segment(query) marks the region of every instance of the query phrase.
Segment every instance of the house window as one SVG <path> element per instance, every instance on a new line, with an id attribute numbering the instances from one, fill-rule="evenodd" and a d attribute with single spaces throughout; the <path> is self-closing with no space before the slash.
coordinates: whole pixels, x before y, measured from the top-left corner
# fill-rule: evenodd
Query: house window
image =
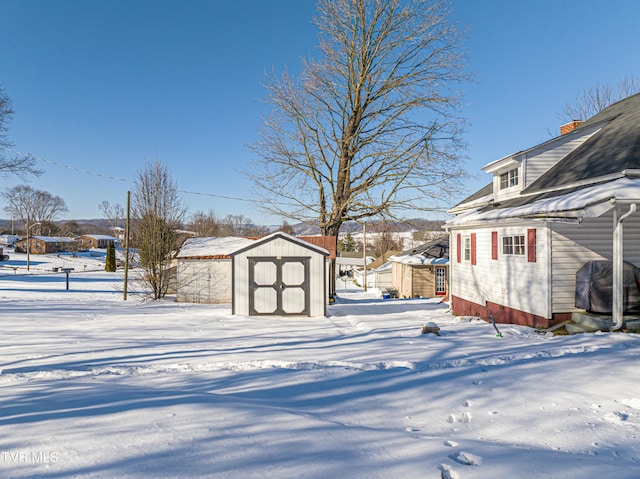
<path id="1" fill-rule="evenodd" d="M 464 253 L 463 251 L 464 257 L 464 261 L 470 261 L 471 259 L 471 240 L 470 236 L 465 236 L 464 239 Z"/>
<path id="2" fill-rule="evenodd" d="M 502 241 L 502 253 L 505 255 L 525 255 L 525 235 L 513 235 L 511 236 L 503 236 Z"/>
<path id="3" fill-rule="evenodd" d="M 505 173 L 500 175 L 500 189 L 504 189 L 518 185 L 518 169 L 516 168 Z"/>

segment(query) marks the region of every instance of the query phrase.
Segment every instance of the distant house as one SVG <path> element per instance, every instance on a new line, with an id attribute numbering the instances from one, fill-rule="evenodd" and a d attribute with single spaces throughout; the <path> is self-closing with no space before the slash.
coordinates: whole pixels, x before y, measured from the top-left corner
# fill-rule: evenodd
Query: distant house
<path id="1" fill-rule="evenodd" d="M 449 239 L 446 235 L 390 257 L 391 265 L 392 287 L 398 291 L 398 296 L 402 298 L 445 296 L 448 292 L 449 248 Z"/>
<path id="2" fill-rule="evenodd" d="M 13 246 L 14 246 L 16 242 L 20 239 L 20 235 L 3 234 L 5 235 L 0 235 L 0 246 L 8 247 Z"/>
<path id="3" fill-rule="evenodd" d="M 70 251 L 77 249 L 78 242 L 74 238 L 64 237 L 38 236 L 29 236 L 29 254 L 46 254 Z M 27 236 L 20 238 L 16 243 L 16 252 L 27 252 Z"/>
<path id="4" fill-rule="evenodd" d="M 116 236 L 106 235 L 90 234 L 92 235 L 83 235 L 76 238 L 78 242 L 78 247 L 82 249 L 101 248 L 107 248 L 110 242 L 111 243 L 118 246 L 119 240 Z"/>
<path id="5" fill-rule="evenodd" d="M 352 270 L 352 278 L 358 285 L 365 286 L 365 274 L 366 276 L 366 284 L 367 288 L 373 288 L 386 289 L 392 287 L 392 265 L 390 258 L 395 252 L 387 252 L 375 260 L 371 257 L 367 258 L 374 260 L 367 264 L 366 269 L 364 267 L 355 269 Z"/>
<path id="6" fill-rule="evenodd" d="M 452 310 L 455 314 L 476 315 L 487 319 L 491 314 L 497 321 L 546 327 L 571 318 L 576 309 L 576 272 L 591 260 L 609 260 L 613 263 L 611 308 L 615 327 L 622 325 L 623 261 L 640 265 L 640 216 L 636 210 L 640 200 L 640 93 L 612 105 L 583 123 L 578 121 L 563 125 L 560 136 L 489 163 L 482 169 L 492 176 L 492 182 L 449 211 L 456 216 L 445 223 L 452 242 L 451 283 Z"/>

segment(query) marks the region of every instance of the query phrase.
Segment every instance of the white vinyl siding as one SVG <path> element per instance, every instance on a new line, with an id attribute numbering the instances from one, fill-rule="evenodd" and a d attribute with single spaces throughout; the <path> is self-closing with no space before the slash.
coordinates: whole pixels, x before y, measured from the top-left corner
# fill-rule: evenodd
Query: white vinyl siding
<path id="1" fill-rule="evenodd" d="M 572 134 L 565 135 L 558 138 L 554 141 L 543 145 L 539 148 L 527 152 L 526 156 L 523 179 L 523 188 L 526 188 L 567 155 L 579 146 L 597 131 L 600 129 L 600 125 L 596 127 L 586 128 L 582 135 Z"/>
<path id="2" fill-rule="evenodd" d="M 575 277 L 577 270 L 587 262 L 593 260 L 613 260 L 613 213 L 611 212 L 602 217 L 593 219 L 586 218 L 581 224 L 567 223 L 554 223 L 550 226 L 552 230 L 551 239 L 553 247 L 552 260 L 552 312 L 569 312 L 575 308 Z M 640 266 L 640 213 L 628 218 L 624 223 L 624 260 Z"/>
<path id="3" fill-rule="evenodd" d="M 458 263 L 455 258 L 450 262 L 451 274 L 451 295 L 485 306 L 487 301 L 544 317 L 549 315 L 548 300 L 550 298 L 547 261 L 528 262 L 526 252 L 522 255 L 501 255 L 498 260 L 491 259 L 491 232 L 497 230 L 499 237 L 524 235 L 531 225 L 523 225 L 504 227 L 490 227 L 473 230 L 452 230 L 452 244 L 455 244 L 455 235 L 459 233 L 468 237 L 472 232 L 476 233 L 476 265 L 463 261 Z M 537 230 L 537 240 L 536 249 L 538 258 L 545 258 L 548 252 L 545 230 L 540 226 Z"/>

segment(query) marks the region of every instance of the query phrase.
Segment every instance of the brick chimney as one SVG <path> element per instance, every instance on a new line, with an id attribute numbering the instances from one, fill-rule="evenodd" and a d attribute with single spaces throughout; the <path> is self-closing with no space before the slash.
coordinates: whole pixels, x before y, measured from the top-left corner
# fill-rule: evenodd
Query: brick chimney
<path id="1" fill-rule="evenodd" d="M 572 121 L 566 124 L 560 126 L 560 135 L 564 135 L 573 131 L 580 126 L 583 122 L 582 120 L 572 120 Z"/>

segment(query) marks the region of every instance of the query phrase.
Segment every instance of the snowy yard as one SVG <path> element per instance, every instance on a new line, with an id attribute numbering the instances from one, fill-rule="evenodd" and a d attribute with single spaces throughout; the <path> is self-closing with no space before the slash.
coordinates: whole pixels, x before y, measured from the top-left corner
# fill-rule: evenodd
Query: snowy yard
<path id="1" fill-rule="evenodd" d="M 485 321 L 451 316 L 444 305 L 424 300 L 381 300 L 339 283 L 339 297 L 326 318 L 253 318 L 232 316 L 230 306 L 180 304 L 169 301 L 142 303 L 133 295 L 122 301 L 122 275 L 93 271 L 97 259 L 65 258 L 66 266 L 77 267 L 70 277 L 70 290 L 65 292 L 65 274 L 50 272 L 54 259 L 32 255 L 32 276 L 25 275 L 23 258 L 12 254 L 11 269 L 0 268 L 0 477 L 198 478 L 457 478 L 461 479 L 512 478 L 640 478 L 640 335 L 616 333 L 552 337 L 525 327 L 501 325 L 502 339 Z M 421 326 L 431 320 L 441 327 L 441 336 L 421 335 Z"/>

